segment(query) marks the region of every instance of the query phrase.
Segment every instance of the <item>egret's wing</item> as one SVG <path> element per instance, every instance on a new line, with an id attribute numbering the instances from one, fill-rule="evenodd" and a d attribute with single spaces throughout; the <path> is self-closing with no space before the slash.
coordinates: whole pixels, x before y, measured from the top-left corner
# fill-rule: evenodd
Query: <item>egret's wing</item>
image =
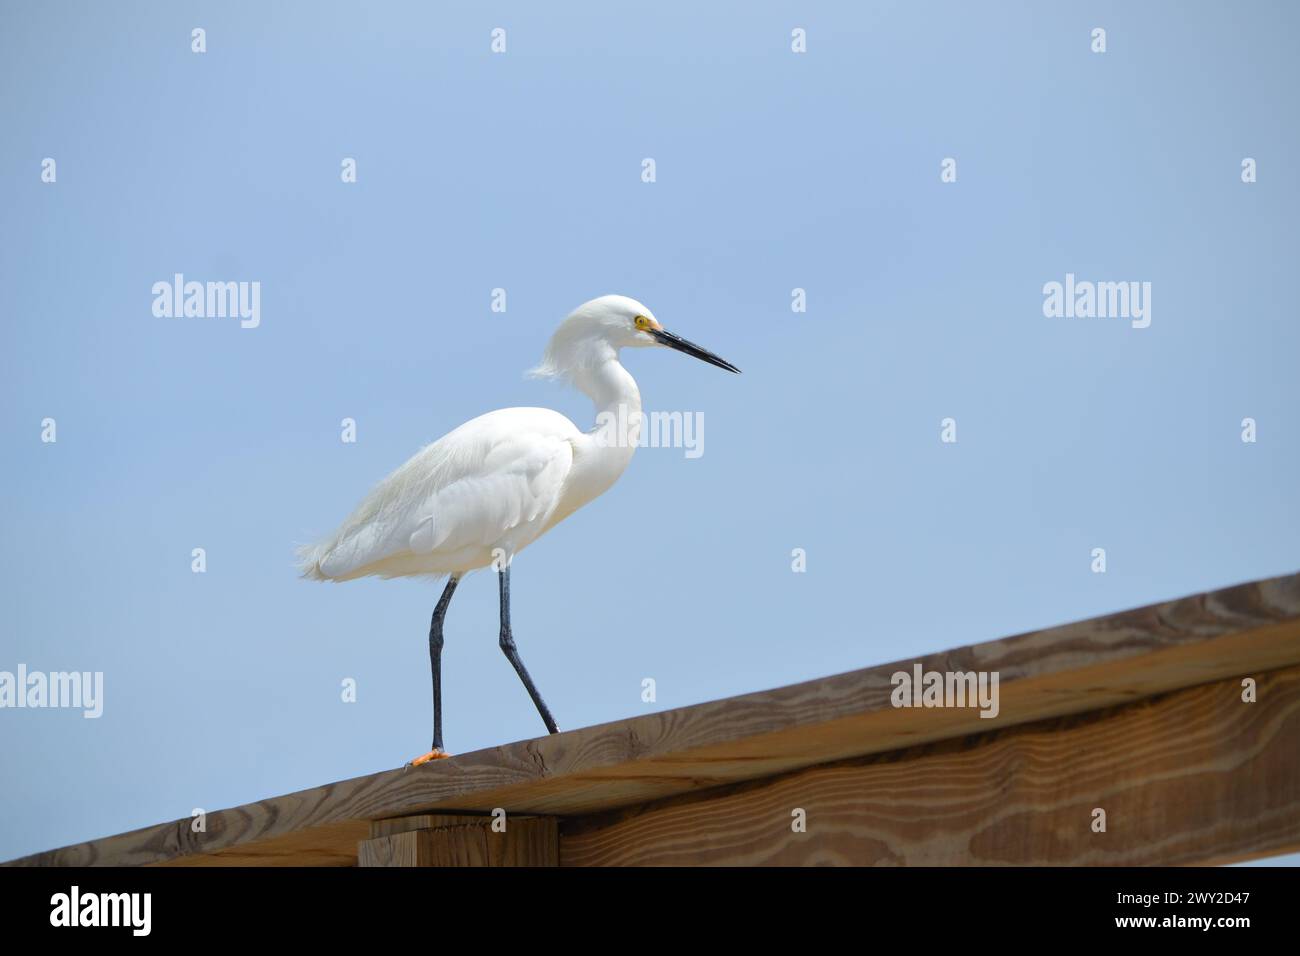
<path id="1" fill-rule="evenodd" d="M 365 575 L 371 565 L 405 554 L 452 553 L 468 547 L 489 546 L 510 538 L 512 530 L 524 535 L 535 523 L 539 530 L 560 499 L 573 462 L 573 439 L 579 432 L 565 417 L 547 409 L 507 409 L 474 419 L 425 448 L 377 486 L 329 541 L 304 552 L 301 565 L 309 576 L 341 579 Z"/>
<path id="2" fill-rule="evenodd" d="M 543 525 L 558 503 L 573 460 L 573 446 L 569 441 L 551 436 L 526 435 L 512 438 L 493 447 L 480 469 L 442 488 L 427 504 L 417 526 L 409 536 L 408 547 L 413 553 L 453 552 L 472 547 L 491 547 L 509 538 L 511 531 Z"/>

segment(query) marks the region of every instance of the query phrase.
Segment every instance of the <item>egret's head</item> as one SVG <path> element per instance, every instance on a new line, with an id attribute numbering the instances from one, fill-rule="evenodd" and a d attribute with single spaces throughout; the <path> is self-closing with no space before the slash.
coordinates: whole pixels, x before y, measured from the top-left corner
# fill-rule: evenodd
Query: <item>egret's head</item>
<path id="1" fill-rule="evenodd" d="M 534 370 L 534 374 L 545 376 L 568 375 L 581 368 L 595 366 L 616 357 L 619 348 L 661 346 L 677 350 L 729 371 L 739 373 L 739 369 L 712 353 L 665 330 L 647 307 L 632 298 L 619 295 L 607 295 L 586 302 L 567 317 L 552 337 L 542 363 Z"/>

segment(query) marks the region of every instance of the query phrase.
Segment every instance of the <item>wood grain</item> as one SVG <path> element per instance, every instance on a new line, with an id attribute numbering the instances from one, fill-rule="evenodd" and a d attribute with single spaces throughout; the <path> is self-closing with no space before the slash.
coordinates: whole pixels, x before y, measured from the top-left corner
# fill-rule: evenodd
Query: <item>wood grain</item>
<path id="1" fill-rule="evenodd" d="M 361 842 L 358 851 L 358 864 L 364 867 L 469 866 L 558 866 L 558 819 L 542 817 L 508 817 L 504 832 L 493 831 L 491 818 L 482 816 L 420 815 L 415 817 L 376 821 L 372 838 Z"/>
<path id="2" fill-rule="evenodd" d="M 1003 731 L 795 773 L 641 807 L 564 822 L 561 837 L 562 866 L 652 865 L 1133 865 L 1225 862 L 1300 849 L 1300 667 L 1261 675 L 1257 703 L 1243 703 L 1241 681 L 1230 679 L 1091 714 L 1050 720 Z M 806 833 L 792 831 L 792 812 L 798 807 L 806 813 Z M 1094 807 L 1106 810 L 1106 832 L 1092 832 Z"/>
<path id="3" fill-rule="evenodd" d="M 24 865 L 133 865 L 352 864 L 371 820 L 435 811 L 487 812 L 498 805 L 513 813 L 568 816 L 595 812 L 807 767 L 1114 705 L 1231 676 L 1300 664 L 1300 575 L 1289 575 L 1180 599 L 1087 621 L 937 653 L 919 659 L 926 671 L 999 671 L 1002 710 L 995 720 L 980 719 L 973 709 L 896 709 L 890 704 L 891 674 L 912 668 L 911 659 L 781 688 L 652 714 L 461 755 L 413 769 L 372 774 L 208 814 L 206 834 L 193 834 L 186 819 L 37 854 L 13 862 Z"/>

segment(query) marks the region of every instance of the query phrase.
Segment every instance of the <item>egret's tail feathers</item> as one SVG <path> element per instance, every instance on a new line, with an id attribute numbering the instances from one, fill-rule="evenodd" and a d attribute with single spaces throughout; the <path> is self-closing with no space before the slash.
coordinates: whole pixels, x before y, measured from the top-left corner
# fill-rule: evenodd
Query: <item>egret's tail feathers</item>
<path id="1" fill-rule="evenodd" d="M 321 570 L 321 562 L 326 553 L 326 548 L 320 544 L 302 545 L 296 549 L 296 563 L 302 577 L 313 580 L 325 581 L 331 578 Z"/>

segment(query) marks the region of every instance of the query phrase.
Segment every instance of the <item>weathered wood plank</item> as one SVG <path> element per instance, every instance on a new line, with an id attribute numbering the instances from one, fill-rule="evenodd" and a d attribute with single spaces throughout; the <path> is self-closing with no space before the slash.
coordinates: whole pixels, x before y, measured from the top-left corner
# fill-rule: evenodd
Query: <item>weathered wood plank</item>
<path id="1" fill-rule="evenodd" d="M 486 812 L 499 805 L 514 814 L 569 815 L 590 813 L 819 764 L 1099 708 L 1239 674 L 1269 670 L 1300 663 L 1300 575 L 1290 575 L 1154 605 L 1092 620 L 929 655 L 919 660 L 926 671 L 999 671 L 1002 709 L 996 720 L 981 720 L 973 709 L 897 710 L 890 704 L 891 675 L 916 663 L 903 661 L 782 688 L 643 716 L 453 757 L 411 770 L 395 770 L 344 781 L 209 814 L 207 833 L 193 834 L 186 819 L 22 858 L 18 864 L 348 864 L 355 861 L 357 840 L 367 839 L 369 820 L 441 810 Z"/>
<path id="2" fill-rule="evenodd" d="M 1259 675 L 1257 703 L 1243 703 L 1241 681 L 1229 679 L 1114 708 L 828 766 L 563 823 L 561 838 L 561 865 L 1139 865 L 1225 862 L 1300 849 L 1300 667 Z M 1106 832 L 1092 832 L 1096 807 L 1106 811 Z M 806 833 L 793 832 L 794 811 L 805 812 Z"/>

